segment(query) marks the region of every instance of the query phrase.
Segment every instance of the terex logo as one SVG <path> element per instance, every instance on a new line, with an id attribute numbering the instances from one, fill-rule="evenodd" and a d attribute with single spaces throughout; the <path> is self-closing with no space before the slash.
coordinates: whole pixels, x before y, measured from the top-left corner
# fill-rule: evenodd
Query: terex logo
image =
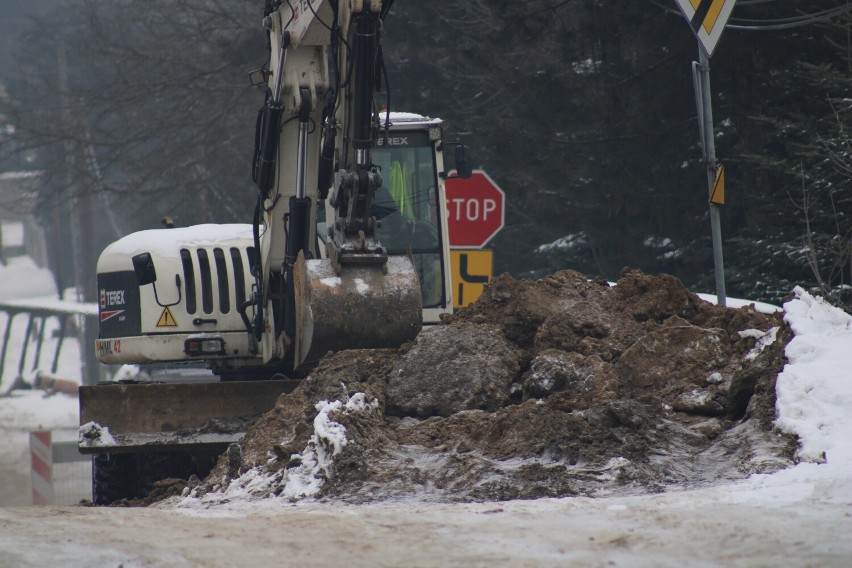
<path id="1" fill-rule="evenodd" d="M 100 292 L 100 304 L 103 309 L 109 306 L 124 305 L 125 303 L 125 290 L 108 290 L 102 289 Z"/>
<path id="2" fill-rule="evenodd" d="M 125 290 L 112 290 L 100 289 L 100 321 L 103 322 L 125 313 L 125 309 L 107 309 L 114 306 L 124 306 L 125 302 Z M 118 321 L 123 321 L 125 316 L 121 316 Z"/>
<path id="3" fill-rule="evenodd" d="M 378 140 L 378 145 L 381 146 L 385 144 L 385 139 L 388 146 L 405 146 L 409 145 L 408 136 L 400 137 L 391 137 L 385 138 L 380 136 Z"/>

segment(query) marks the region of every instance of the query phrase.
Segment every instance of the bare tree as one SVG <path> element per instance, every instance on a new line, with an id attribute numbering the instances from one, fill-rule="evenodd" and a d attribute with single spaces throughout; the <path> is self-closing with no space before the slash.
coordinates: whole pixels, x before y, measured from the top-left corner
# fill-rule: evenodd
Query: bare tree
<path id="1" fill-rule="evenodd" d="M 20 73 L 2 110 L 15 128 L 15 152 L 37 151 L 45 174 L 41 193 L 44 200 L 67 196 L 74 190 L 96 193 L 119 210 L 123 229 L 151 226 L 152 220 L 168 214 L 181 224 L 248 219 L 252 201 L 249 190 L 254 112 L 260 98 L 248 85 L 247 71 L 262 64 L 265 57 L 265 37 L 260 26 L 261 6 L 250 0 L 76 0 L 39 22 L 26 36 Z M 66 17 L 60 27 L 55 20 L 57 12 Z"/>

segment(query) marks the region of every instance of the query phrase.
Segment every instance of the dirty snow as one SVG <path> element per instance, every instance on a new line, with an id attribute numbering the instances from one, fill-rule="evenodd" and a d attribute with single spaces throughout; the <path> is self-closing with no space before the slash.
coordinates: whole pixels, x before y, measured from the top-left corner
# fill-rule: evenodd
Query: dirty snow
<path id="1" fill-rule="evenodd" d="M 332 474 L 334 459 L 348 443 L 346 428 L 332 417 L 333 413 L 369 412 L 378 409 L 378 400 L 368 401 L 365 393 L 354 393 L 345 403 L 339 400 L 318 402 L 315 406 L 318 413 L 313 422 L 313 433 L 303 451 L 290 456 L 290 461 L 299 464 L 293 468 L 270 473 L 258 467 L 254 467 L 232 480 L 223 480 L 226 485 L 217 491 L 199 497 L 194 490 L 185 490 L 185 498 L 176 503 L 176 507 L 195 507 L 200 503 L 206 506 L 231 502 L 235 500 L 246 500 L 255 501 L 279 488 L 277 499 L 288 500 L 299 499 L 315 495 L 321 490 L 326 478 Z"/>

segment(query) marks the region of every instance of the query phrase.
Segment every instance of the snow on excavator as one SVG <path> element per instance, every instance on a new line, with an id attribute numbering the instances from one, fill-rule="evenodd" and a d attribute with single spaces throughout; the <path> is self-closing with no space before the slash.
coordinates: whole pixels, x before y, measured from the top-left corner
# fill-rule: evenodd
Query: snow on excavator
<path id="1" fill-rule="evenodd" d="M 99 259 L 100 329 L 96 347 L 99 359 L 106 364 L 205 363 L 219 380 L 196 382 L 110 382 L 80 388 L 80 450 L 94 455 L 93 498 L 97 504 L 144 494 L 146 484 L 163 476 L 203 475 L 218 454 L 242 436 L 247 425 L 274 405 L 277 396 L 296 387 L 301 369 L 333 350 L 396 347 L 414 338 L 424 324 L 434 323 L 452 308 L 444 181 L 448 176 L 443 149 L 453 147 L 456 175 L 470 176 L 464 145 L 442 143 L 442 121 L 418 115 L 380 110 L 376 100 L 382 78 L 387 89 L 380 32 L 393 0 L 304 0 L 266 3 L 263 22 L 270 42 L 270 66 L 252 74 L 254 84 L 265 85 L 266 98 L 257 120 L 253 172 L 259 195 L 252 224 L 212 225 L 144 231 L 126 236 L 106 248 Z"/>

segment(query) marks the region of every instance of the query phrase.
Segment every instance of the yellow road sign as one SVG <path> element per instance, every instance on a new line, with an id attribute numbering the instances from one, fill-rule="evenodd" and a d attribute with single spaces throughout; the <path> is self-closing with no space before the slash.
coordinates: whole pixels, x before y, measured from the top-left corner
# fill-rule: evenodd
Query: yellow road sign
<path id="1" fill-rule="evenodd" d="M 474 302 L 482 293 L 486 285 L 491 281 L 493 273 L 493 251 L 487 250 L 473 250 L 455 249 L 450 251 L 451 255 L 451 265 L 453 288 L 453 308 L 458 309 L 464 307 Z"/>
<path id="2" fill-rule="evenodd" d="M 712 55 L 737 0 L 677 0 L 678 5 L 707 53 L 708 57 Z"/>
<path id="3" fill-rule="evenodd" d="M 724 166 L 720 164 L 717 170 L 716 177 L 709 201 L 712 203 L 719 205 L 724 205 L 725 201 L 725 183 Z"/>
<path id="4" fill-rule="evenodd" d="M 165 307 L 156 325 L 158 327 L 177 327 L 178 325 L 175 319 L 170 311 L 168 307 Z"/>

